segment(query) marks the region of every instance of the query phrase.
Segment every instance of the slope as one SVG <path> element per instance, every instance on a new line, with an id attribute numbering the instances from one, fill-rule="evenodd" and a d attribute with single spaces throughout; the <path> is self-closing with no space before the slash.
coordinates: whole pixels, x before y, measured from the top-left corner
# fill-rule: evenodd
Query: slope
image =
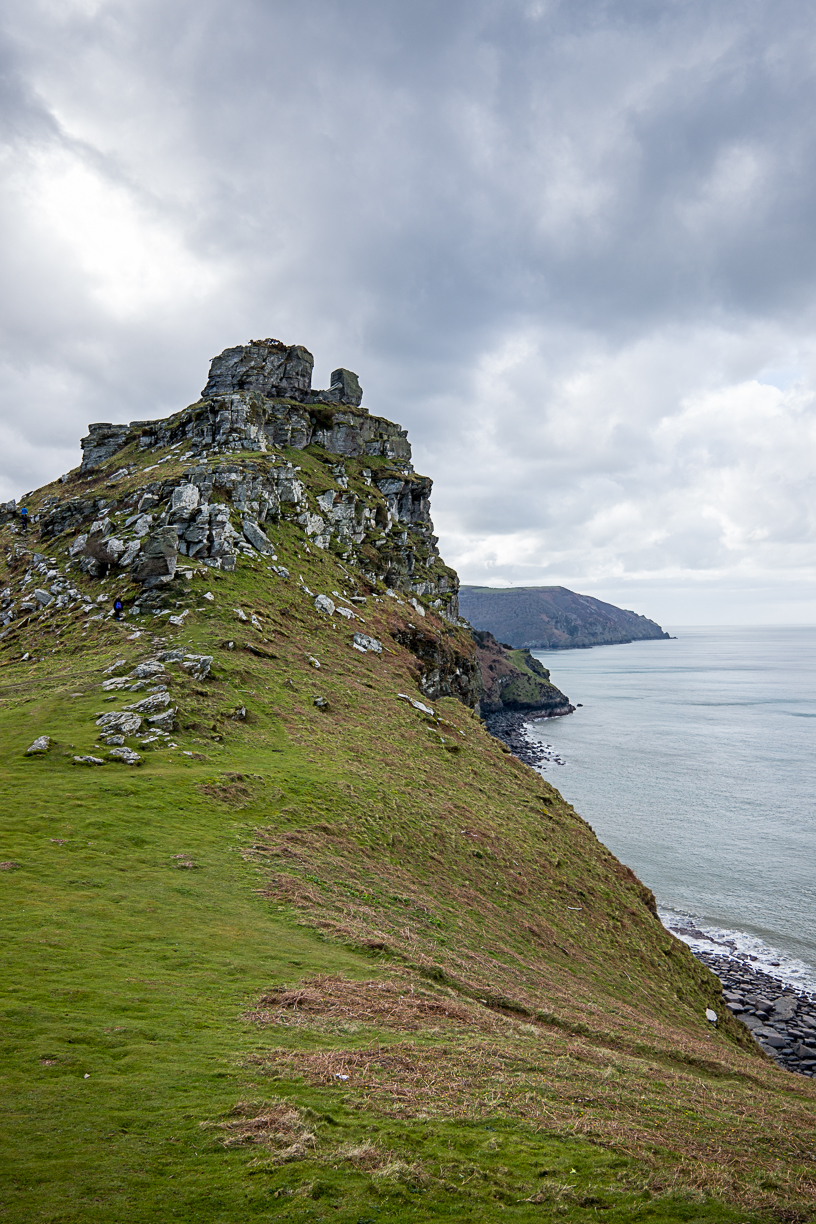
<path id="1" fill-rule="evenodd" d="M 771 1065 L 723 1004 L 718 981 L 656 920 L 651 896 L 548 783 L 505 753 L 471 711 L 474 643 L 443 602 L 371 579 L 374 545 L 317 547 L 306 532 L 337 472 L 337 454 L 311 442 L 304 447 L 229 453 L 231 470 L 300 467 L 302 506 L 263 524 L 275 554 L 237 547 L 227 567 L 181 562 L 169 581 L 138 590 L 123 623 L 102 612 L 123 583 L 113 567 L 95 576 L 75 549 L 81 522 L 43 541 L 3 528 L 7 590 L 39 580 L 70 588 L 9 622 L 0 644 L 0 720 L 3 748 L 3 1113 L 2 1212 L 8 1221 L 153 1221 L 518 1219 L 809 1220 L 813 1198 L 814 1086 Z M 111 540 L 160 461 L 170 507 L 178 485 L 190 485 L 180 453 L 160 441 L 141 452 L 135 438 L 74 482 L 90 504 L 106 499 Z M 383 506 L 367 455 L 344 459 L 345 490 Z M 56 482 L 29 499 L 43 525 L 66 487 Z M 47 749 L 26 755 L 37 736 L 50 737 Z M 721 1016 L 716 1030 L 704 1018 L 707 1005 Z"/>

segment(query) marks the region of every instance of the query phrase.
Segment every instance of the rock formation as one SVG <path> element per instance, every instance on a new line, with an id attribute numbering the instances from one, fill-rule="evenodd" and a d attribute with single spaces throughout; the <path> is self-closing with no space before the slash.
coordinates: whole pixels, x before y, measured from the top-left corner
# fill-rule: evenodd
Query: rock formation
<path id="1" fill-rule="evenodd" d="M 483 691 L 480 702 L 480 711 L 484 716 L 505 711 L 518 713 L 534 712 L 540 717 L 551 717 L 571 713 L 574 709 L 565 695 L 550 682 L 550 672 L 526 650 L 517 650 L 498 642 L 488 631 L 474 631 L 483 685 Z"/>
<path id="2" fill-rule="evenodd" d="M 281 521 L 298 522 L 315 548 L 335 551 L 346 563 L 358 566 L 368 580 L 429 603 L 452 622 L 458 621 L 457 576 L 441 562 L 430 516 L 431 480 L 414 473 L 406 430 L 361 408 L 362 392 L 356 374 L 343 368 L 334 371 L 328 391 L 311 390 L 312 355 L 303 346 L 288 346 L 270 339 L 228 349 L 213 360 L 201 400 L 164 420 L 92 424 L 82 443 L 82 467 L 64 479 L 64 493 L 44 497 L 31 517 L 42 541 L 72 534 L 71 554 L 85 573 L 95 577 L 122 571 L 146 592 L 172 582 L 177 564 L 193 561 L 224 570 L 234 570 L 237 556 L 275 553 L 266 529 Z M 83 495 L 82 486 L 105 475 L 110 497 Z M 295 454 L 307 450 L 318 465 L 306 480 Z M 16 614 L 11 600 L 3 611 L 5 624 Z M 3 507 L 5 520 L 14 516 L 14 503 Z M 157 451 L 156 462 L 143 462 Z"/>

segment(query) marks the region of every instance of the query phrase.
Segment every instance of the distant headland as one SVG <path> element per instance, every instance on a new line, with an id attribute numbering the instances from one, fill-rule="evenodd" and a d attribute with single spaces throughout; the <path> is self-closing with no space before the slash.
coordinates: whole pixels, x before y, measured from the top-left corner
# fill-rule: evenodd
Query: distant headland
<path id="1" fill-rule="evenodd" d="M 670 639 L 670 635 L 656 623 L 632 611 L 624 610 L 590 596 L 581 595 L 561 586 L 500 588 L 461 586 L 459 593 L 460 613 L 478 630 L 488 630 L 497 640 L 517 649 L 567 649 L 626 643 L 642 640 Z"/>

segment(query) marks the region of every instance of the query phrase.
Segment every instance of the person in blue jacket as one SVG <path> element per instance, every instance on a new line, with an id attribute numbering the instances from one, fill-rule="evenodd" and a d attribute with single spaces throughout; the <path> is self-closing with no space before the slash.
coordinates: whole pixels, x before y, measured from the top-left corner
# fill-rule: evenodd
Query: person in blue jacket
<path id="1" fill-rule="evenodd" d="M 28 524 L 28 511 L 26 506 L 22 506 L 20 511 L 21 527 L 23 532 L 27 532 Z"/>

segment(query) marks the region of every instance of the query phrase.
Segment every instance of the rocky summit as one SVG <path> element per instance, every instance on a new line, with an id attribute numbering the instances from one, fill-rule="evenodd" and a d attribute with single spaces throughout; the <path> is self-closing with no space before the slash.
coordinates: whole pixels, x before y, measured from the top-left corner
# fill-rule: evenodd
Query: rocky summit
<path id="1" fill-rule="evenodd" d="M 523 721 L 571 709 L 542 666 L 507 638 L 474 633 L 458 614 L 458 576 L 440 559 L 429 513 L 431 482 L 413 471 L 405 431 L 364 409 L 357 375 L 339 368 L 327 390 L 312 391 L 310 353 L 269 339 L 226 350 L 213 361 L 202 398 L 165 420 L 91 426 L 80 466 L 24 498 L 3 508 L 0 524 L 0 747 L 3 988 L 0 1213 L 4 1222 L 245 1224 L 257 1220 L 368 1222 L 597 1220 L 755 1224 L 811 1220 L 816 1189 L 815 1005 L 723 962 L 705 966 L 657 918 L 654 897 L 540 772 Z"/>

